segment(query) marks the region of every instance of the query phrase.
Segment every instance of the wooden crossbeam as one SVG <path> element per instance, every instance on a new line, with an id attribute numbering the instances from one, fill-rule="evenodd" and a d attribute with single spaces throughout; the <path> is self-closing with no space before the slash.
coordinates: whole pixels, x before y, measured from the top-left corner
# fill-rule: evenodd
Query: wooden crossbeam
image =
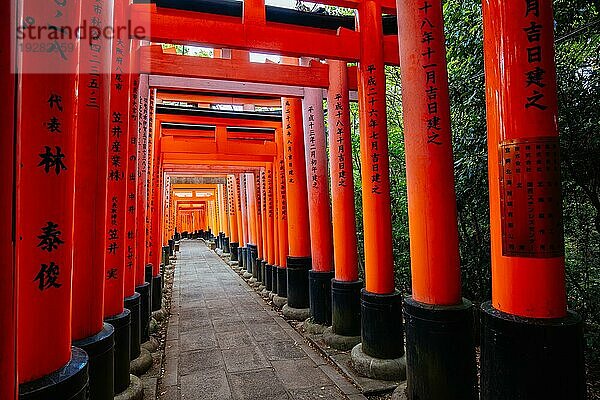
<path id="1" fill-rule="evenodd" d="M 267 52 L 295 57 L 313 57 L 323 59 L 335 59 L 358 62 L 360 58 L 360 32 L 342 28 L 335 32 L 318 29 L 278 23 L 254 24 L 245 24 L 240 18 L 204 13 L 160 8 L 135 3 L 132 7 L 132 19 L 141 26 L 143 21 L 149 25 L 146 40 L 157 43 L 168 43 L 201 46 L 220 46 L 233 49 Z M 399 65 L 398 43 L 397 35 L 386 35 L 383 40 L 384 44 L 384 59 L 386 64 Z"/>

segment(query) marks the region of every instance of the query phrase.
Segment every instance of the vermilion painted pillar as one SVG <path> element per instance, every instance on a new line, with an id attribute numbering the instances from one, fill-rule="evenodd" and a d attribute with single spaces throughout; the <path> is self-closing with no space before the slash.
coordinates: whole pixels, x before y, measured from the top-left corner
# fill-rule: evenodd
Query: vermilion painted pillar
<path id="1" fill-rule="evenodd" d="M 104 236 L 105 268 L 104 312 L 106 320 L 115 327 L 115 393 L 120 393 L 126 390 L 129 385 L 129 364 L 132 353 L 132 333 L 138 325 L 137 320 L 139 313 L 139 300 L 126 303 L 132 309 L 124 307 L 125 262 L 126 258 L 125 238 L 126 233 L 127 165 L 127 149 L 129 98 L 128 88 L 123 86 L 125 78 L 121 71 L 126 60 L 121 60 L 123 52 L 127 51 L 126 47 L 127 37 L 112 41 L 113 62 L 111 68 L 111 76 L 110 87 L 111 95 L 108 131 L 109 135 L 108 159 L 107 194 L 105 203 L 106 213 Z M 116 26 L 125 26 L 127 20 L 126 11 L 128 6 L 127 2 L 117 1 L 114 20 Z"/>
<path id="2" fill-rule="evenodd" d="M 142 262 L 137 250 L 138 246 L 137 230 L 138 222 L 137 218 L 138 208 L 138 200 L 137 193 L 139 181 L 138 174 L 139 114 L 140 101 L 139 97 L 140 91 L 139 58 L 137 51 L 141 42 L 137 40 L 130 40 L 130 73 L 127 77 L 130 93 L 128 119 L 127 159 L 126 193 L 127 193 L 125 222 L 126 228 L 125 250 L 126 254 L 125 269 L 124 292 L 126 306 L 132 313 L 130 359 L 136 359 L 140 353 L 140 345 L 142 334 L 142 300 L 148 298 L 149 286 L 143 281 L 141 285 L 136 281 L 140 263 Z"/>
<path id="3" fill-rule="evenodd" d="M 72 334 L 73 344 L 87 352 L 89 359 L 90 395 L 92 399 L 112 399 L 114 395 L 114 326 L 104 323 L 105 254 L 105 225 L 107 213 L 106 201 L 107 195 L 107 173 L 110 139 L 110 70 L 112 53 L 110 40 L 101 35 L 81 43 L 79 57 L 80 79 L 78 92 L 77 115 L 77 129 L 78 135 L 76 144 L 74 229 L 73 236 L 74 243 L 73 266 Z M 93 17 L 99 29 L 112 24 L 113 4 L 108 4 L 99 15 L 91 4 L 81 4 L 81 24 L 89 23 Z"/>
<path id="4" fill-rule="evenodd" d="M 482 305 L 481 370 L 481 398 L 486 400 L 511 398 L 544 399 L 585 399 L 582 322 L 579 316 L 567 310 L 566 303 L 563 226 L 561 204 L 557 98 L 555 73 L 552 2 L 544 0 L 532 0 L 520 2 L 485 1 L 483 7 L 488 139 L 492 272 L 492 302 Z"/>
<path id="5" fill-rule="evenodd" d="M 360 342 L 360 291 L 363 286 L 363 281 L 359 280 L 356 229 L 352 149 L 350 125 L 350 110 L 348 86 L 348 71 L 346 61 L 328 60 L 329 68 L 328 117 L 331 187 L 333 238 L 333 251 L 335 270 L 335 278 L 331 281 L 332 299 L 332 335 L 323 336 L 330 346 L 345 349 Z M 346 340 L 337 340 L 336 335 L 342 336 Z M 350 337 L 356 338 L 350 341 Z"/>
<path id="6" fill-rule="evenodd" d="M 138 76 L 139 82 L 138 86 L 137 109 L 136 113 L 137 117 L 137 178 L 136 231 L 136 292 L 141 294 L 140 311 L 140 338 L 141 342 L 149 341 L 149 324 L 151 317 L 151 298 L 152 294 L 151 285 L 151 267 L 148 267 L 146 247 L 148 234 L 146 221 L 149 217 L 147 205 L 149 200 L 148 187 L 150 141 L 149 140 L 149 127 L 151 104 L 151 100 L 148 75 L 142 74 Z M 135 60 L 136 65 L 140 60 Z"/>
<path id="7" fill-rule="evenodd" d="M 16 10 L 11 2 L 3 2 L 0 6 L 0 12 L 3 30 L 0 40 L 0 92 L 0 116 L 4 122 L 0 130 L 0 165 L 6 185 L 0 194 L 0 226 L 6 227 L 0 231 L 0 254 L 3 254 L 5 265 L 0 281 L 0 304 L 4 305 L 3 311 L 0 315 L 0 324 L 3 328 L 0 333 L 0 398 L 10 400 L 17 400 L 17 367 L 16 362 L 17 340 L 17 285 L 14 255 L 14 242 L 15 236 L 13 220 L 15 213 L 14 203 L 15 187 L 14 175 L 15 161 L 14 155 L 15 149 L 15 115 L 16 99 L 15 90 L 16 70 L 15 47 L 11 40 L 10 28 L 16 25 Z"/>
<path id="8" fill-rule="evenodd" d="M 248 255 L 247 255 L 249 270 L 252 274 L 253 278 L 256 279 L 257 272 L 256 267 L 256 261 L 259 256 L 258 240 L 259 240 L 259 224 L 257 194 L 256 175 L 258 172 L 246 174 L 246 190 L 249 225 L 249 234 Z"/>
<path id="9" fill-rule="evenodd" d="M 306 319 L 309 313 L 308 272 L 311 267 L 311 252 L 307 184 L 303 134 L 302 101 L 297 98 L 282 98 L 283 116 L 283 142 L 286 162 L 285 169 L 288 218 L 289 255 L 287 259 L 287 309 L 306 310 L 296 315 L 299 319 Z"/>
<path id="10" fill-rule="evenodd" d="M 334 276 L 333 269 L 333 244 L 329 190 L 328 165 L 323 106 L 323 91 L 319 88 L 305 88 L 303 101 L 304 141 L 307 174 L 308 192 L 308 199 L 312 263 L 312 268 L 309 273 L 310 314 L 313 323 L 327 326 L 331 324 L 331 280 Z M 301 63 L 307 65 L 311 62 L 303 59 Z"/>
<path id="11" fill-rule="evenodd" d="M 263 281 L 265 286 L 265 289 L 267 293 L 272 291 L 272 285 L 273 267 L 276 263 L 275 258 L 275 250 L 276 242 L 275 244 L 274 222 L 275 218 L 274 213 L 274 202 L 273 179 L 273 163 L 267 163 L 266 170 L 266 181 L 265 202 L 266 206 L 265 208 L 264 217 L 267 221 L 266 232 L 268 247 Z"/>
<path id="12" fill-rule="evenodd" d="M 257 265 L 258 273 L 258 281 L 261 282 L 261 286 L 264 286 L 265 280 L 266 267 L 268 256 L 268 238 L 266 196 L 266 169 L 262 167 L 258 175 L 259 190 L 258 197 L 260 204 L 260 219 L 261 223 L 260 227 L 261 237 L 261 248 L 260 261 Z"/>
<path id="13" fill-rule="evenodd" d="M 241 269 L 247 271 L 243 274 L 246 278 L 248 273 L 252 273 L 247 262 L 248 246 L 248 216 L 246 198 L 246 182 L 245 173 L 240 174 L 238 179 L 239 185 L 239 189 L 238 193 L 240 205 L 240 224 L 242 236 L 242 245 L 239 251 Z"/>
<path id="14" fill-rule="evenodd" d="M 229 245 L 230 247 L 231 261 L 238 261 L 238 250 L 240 242 L 239 240 L 238 219 L 237 185 L 235 175 L 227 175 L 227 196 L 229 215 L 228 213 L 229 224 L 231 229 L 230 236 L 230 241 Z"/>
<path id="15" fill-rule="evenodd" d="M 152 177 L 150 181 L 152 187 L 151 196 L 152 194 L 151 205 L 151 234 L 149 242 L 150 256 L 150 261 L 152 265 L 152 311 L 159 311 L 162 307 L 162 283 L 161 266 L 162 244 L 160 232 L 160 228 L 163 208 L 162 203 L 162 165 L 160 131 L 160 127 L 155 127 L 153 121 L 153 154 Z M 152 98 L 156 96 L 155 90 Z"/>
<path id="16" fill-rule="evenodd" d="M 472 320 L 472 303 L 461 298 L 460 264 L 450 121 L 449 95 L 443 26 L 442 5 L 440 0 L 397 1 L 400 19 L 398 36 L 399 36 L 405 133 L 406 165 L 411 256 L 412 296 L 406 297 L 404 302 L 409 399 L 425 398 L 432 399 L 474 399 L 478 396 Z M 436 368 L 435 378 L 426 372 Z"/>
<path id="17" fill-rule="evenodd" d="M 17 348 L 19 392 L 20 399 L 43 398 L 56 398 L 57 392 L 65 398 L 87 399 L 88 381 L 88 356 L 83 350 L 71 346 L 71 315 L 73 252 L 73 229 L 76 145 L 77 134 L 76 125 L 78 70 L 78 41 L 73 37 L 53 41 L 56 50 L 44 52 L 21 52 L 17 55 L 19 75 L 18 84 L 16 155 L 16 208 L 14 225 L 16 229 L 16 259 L 18 290 L 18 344 Z M 25 0 L 20 5 L 20 14 L 26 16 L 18 25 L 31 27 L 35 31 L 50 24 L 60 26 L 77 26 L 80 19 L 80 8 L 76 3 L 36 2 Z M 26 34 L 18 43 L 24 49 L 49 42 L 49 38 Z M 7 305 L 9 316 L 13 306 Z M 60 53 L 62 48 L 73 51 Z"/>
<path id="18" fill-rule="evenodd" d="M 282 130 L 276 130 L 277 157 L 277 173 L 276 192 L 278 207 L 278 217 L 277 221 L 278 237 L 278 253 L 279 257 L 276 272 L 273 277 L 274 290 L 281 299 L 287 299 L 287 262 L 289 253 L 288 232 L 287 187 L 286 163 L 284 147 L 284 138 Z"/>
<path id="19" fill-rule="evenodd" d="M 360 129 L 363 213 L 365 252 L 365 278 L 366 288 L 361 292 L 362 324 L 362 343 L 353 349 L 355 365 L 360 372 L 369 376 L 379 378 L 398 379 L 404 377 L 405 369 L 403 361 L 398 360 L 403 356 L 403 336 L 401 318 L 401 296 L 394 286 L 394 281 L 389 173 L 389 163 L 386 106 L 386 84 L 383 60 L 383 46 L 381 4 L 380 0 L 364 0 L 359 9 L 359 22 L 361 53 L 359 65 L 359 85 Z M 397 360 L 386 376 L 379 375 L 376 370 L 369 368 L 373 358 Z"/>

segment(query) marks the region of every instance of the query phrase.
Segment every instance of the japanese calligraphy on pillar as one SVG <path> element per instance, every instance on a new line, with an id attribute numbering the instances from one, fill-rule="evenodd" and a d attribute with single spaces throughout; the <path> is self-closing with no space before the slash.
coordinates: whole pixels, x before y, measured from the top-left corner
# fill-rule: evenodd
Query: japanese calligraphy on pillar
<path id="1" fill-rule="evenodd" d="M 367 153 L 369 154 L 371 163 L 370 179 L 372 184 L 371 189 L 372 193 L 378 195 L 382 193 L 381 188 L 382 178 L 380 168 L 380 156 L 381 158 L 380 148 L 382 148 L 380 134 L 380 129 L 386 129 L 388 128 L 379 126 L 379 113 L 385 113 L 380 108 L 386 106 L 378 103 L 378 91 L 381 90 L 377 85 L 376 73 L 377 68 L 374 64 L 367 67 L 368 74 L 367 81 L 367 90 L 366 94 L 367 100 L 366 104 L 368 121 L 367 122 L 367 130 L 368 144 L 369 148 Z"/>
<path id="2" fill-rule="evenodd" d="M 260 188 L 261 192 L 261 198 L 262 214 L 263 216 L 267 216 L 267 209 L 268 211 L 267 202 L 267 190 L 266 173 L 265 169 L 262 169 L 260 173 L 260 182 L 261 184 Z"/>
<path id="3" fill-rule="evenodd" d="M 274 215 L 273 193 L 273 172 L 272 168 L 268 168 L 267 179 L 267 194 L 266 192 L 268 206 L 267 207 L 268 212 L 267 216 L 272 219 Z"/>
<path id="4" fill-rule="evenodd" d="M 287 174 L 287 179 L 288 183 L 292 184 L 295 182 L 294 167 L 294 158 L 292 152 L 292 143 L 293 145 L 292 136 L 293 135 L 292 130 L 291 111 L 290 109 L 291 105 L 289 100 L 286 100 L 284 107 L 284 119 L 285 129 L 284 127 L 285 135 L 285 145 L 287 149 L 286 154 L 287 161 L 287 165 L 284 171 L 284 178 Z"/>
<path id="5" fill-rule="evenodd" d="M 420 64 L 423 70 L 425 81 L 425 95 L 427 99 L 427 144 L 442 145 L 445 136 L 448 132 L 442 132 L 442 128 L 440 114 L 441 108 L 438 102 L 438 94 L 439 90 L 437 81 L 441 76 L 446 67 L 445 60 L 438 60 L 439 57 L 445 57 L 445 55 L 435 49 L 443 45 L 443 38 L 436 37 L 435 33 L 437 27 L 431 20 L 437 21 L 437 19 L 431 18 L 429 14 L 437 11 L 432 9 L 433 6 L 426 0 L 424 0 L 421 7 L 419 8 L 421 19 L 421 39 L 422 45 L 421 60 Z"/>
<path id="6" fill-rule="evenodd" d="M 280 209 L 279 216 L 282 221 L 287 221 L 287 207 L 286 184 L 286 162 L 282 158 L 279 162 L 279 176 L 280 180 L 279 184 L 280 202 Z"/>
<path id="7" fill-rule="evenodd" d="M 342 93 L 335 93 L 335 103 L 333 106 L 333 110 L 329 110 L 332 114 L 335 125 L 332 129 L 332 133 L 335 132 L 335 141 L 337 144 L 332 150 L 332 157 L 337 157 L 338 168 L 338 172 L 337 176 L 332 176 L 335 185 L 339 187 L 346 187 L 347 172 L 349 167 L 351 164 L 351 158 L 347 161 L 347 150 L 351 151 L 351 149 L 346 149 L 344 143 L 344 131 L 345 127 L 343 122 L 344 114 L 349 111 L 345 110 L 342 101 Z"/>
<path id="8" fill-rule="evenodd" d="M 227 180 L 227 199 L 229 214 L 231 216 L 235 216 L 236 214 L 236 206 L 234 192 L 234 184 L 235 186 L 234 176 L 230 175 L 228 175 Z"/>
<path id="9" fill-rule="evenodd" d="M 310 183 L 314 189 L 318 187 L 318 182 L 317 165 L 318 163 L 316 153 L 317 148 L 316 148 L 315 125 L 315 110 L 312 105 L 307 108 L 308 114 L 308 118 L 307 125 L 308 129 L 309 145 L 308 152 L 309 150 L 309 163 Z"/>
<path id="10" fill-rule="evenodd" d="M 524 77 L 524 84 L 527 89 L 524 101 L 524 107 L 528 109 L 532 108 L 543 111 L 547 109 L 547 105 L 544 104 L 545 91 L 545 76 L 546 72 L 542 65 L 543 61 L 543 57 L 553 57 L 549 54 L 543 54 L 541 43 L 541 39 L 548 39 L 543 37 L 543 30 L 544 26 L 540 23 L 540 9 L 539 0 L 522 0 L 525 7 L 523 32 L 527 39 L 528 46 L 525 48 L 528 67 Z"/>
<path id="11" fill-rule="evenodd" d="M 259 219 L 260 219 L 263 214 L 262 212 L 263 210 L 262 197 L 263 193 L 262 191 L 263 187 L 261 184 L 261 180 L 262 182 L 261 175 L 264 179 L 264 170 L 261 170 L 260 172 L 253 175 L 255 179 L 255 186 L 256 204 L 256 208 Z"/>

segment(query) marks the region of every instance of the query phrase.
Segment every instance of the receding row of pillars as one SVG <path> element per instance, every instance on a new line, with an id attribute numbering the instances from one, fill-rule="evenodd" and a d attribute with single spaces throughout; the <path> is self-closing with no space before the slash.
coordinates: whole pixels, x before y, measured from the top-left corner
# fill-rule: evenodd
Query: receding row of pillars
<path id="1" fill-rule="evenodd" d="M 403 298 L 394 286 L 383 48 L 373 43 L 381 43 L 380 4 L 368 1 L 361 9 L 363 49 L 359 66 L 359 96 L 365 268 L 365 283 L 358 279 L 352 162 L 345 63 L 329 61 L 330 83 L 328 99 L 329 169 L 327 163 L 321 91 L 306 88 L 304 98 L 282 98 L 283 119 L 281 132 L 277 131 L 278 157 L 253 173 L 230 177 L 239 191 L 228 192 L 242 217 L 241 234 L 234 241 L 224 232 L 217 232 L 217 247 L 231 251 L 231 258 L 245 270 L 245 278 L 266 290 L 288 318 L 305 320 L 310 329 L 324 329 L 324 338 L 331 346 L 351 347 L 354 367 L 371 378 L 398 379 L 408 376 L 408 399 L 474 399 L 480 396 L 486 399 L 529 398 L 585 398 L 581 318 L 566 309 L 564 261 L 560 214 L 557 114 L 552 43 L 552 14 L 550 4 L 534 1 L 500 7 L 497 3 L 484 3 L 492 248 L 493 301 L 483 304 L 477 315 L 481 315 L 481 387 L 479 391 L 475 358 L 474 313 L 472 302 L 462 297 L 448 89 L 441 2 L 413 1 L 398 3 L 411 249 L 412 294 Z M 264 195 L 271 171 L 275 172 L 275 195 L 270 199 Z M 566 371 L 546 362 L 548 357 L 574 367 Z M 531 82 L 531 71 L 544 70 L 543 82 Z M 274 222 L 265 202 L 276 202 Z M 285 236 L 288 247 L 272 245 Z M 549 383 L 561 381 L 560 389 Z M 199 236 L 210 238 L 203 230 Z"/>

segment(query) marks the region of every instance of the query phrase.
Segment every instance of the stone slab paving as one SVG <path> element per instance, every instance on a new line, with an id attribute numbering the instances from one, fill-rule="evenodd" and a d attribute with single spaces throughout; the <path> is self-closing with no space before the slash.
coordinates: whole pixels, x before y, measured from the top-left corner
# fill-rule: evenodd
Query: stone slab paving
<path id="1" fill-rule="evenodd" d="M 203 399 L 212 400 L 247 399 L 266 400 L 273 399 L 308 400 L 367 399 L 347 379 L 310 347 L 298 333 L 277 313 L 267 306 L 257 293 L 253 290 L 212 251 L 201 241 L 180 241 L 180 253 L 177 260 L 170 317 L 168 326 L 165 352 L 164 373 L 159 385 L 158 398 L 166 400 L 188 400 Z"/>

